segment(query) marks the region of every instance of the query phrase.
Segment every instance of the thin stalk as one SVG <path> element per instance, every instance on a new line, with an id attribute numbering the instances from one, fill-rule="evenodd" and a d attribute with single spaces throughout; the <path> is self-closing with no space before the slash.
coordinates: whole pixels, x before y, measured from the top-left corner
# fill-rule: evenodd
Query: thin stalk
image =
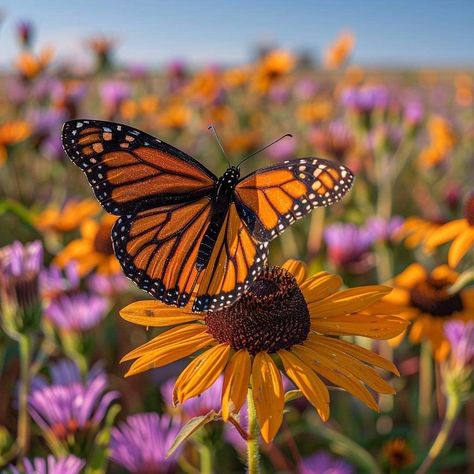
<path id="1" fill-rule="evenodd" d="M 418 427 L 419 438 L 423 444 L 426 442 L 432 410 L 431 404 L 433 389 L 433 377 L 432 354 L 431 345 L 427 342 L 423 342 L 421 345 L 420 360 L 419 383 L 419 399 L 418 416 L 419 414 Z"/>
<path id="2" fill-rule="evenodd" d="M 31 352 L 31 346 L 29 338 L 27 335 L 22 334 L 19 338 L 20 373 L 19 406 L 19 410 L 17 430 L 17 441 L 19 449 L 19 454 L 20 458 L 24 457 L 29 449 L 30 435 L 30 427 L 28 409 L 28 397 L 30 386 L 30 374 Z"/>
<path id="3" fill-rule="evenodd" d="M 258 442 L 259 432 L 253 396 L 252 388 L 249 388 L 247 395 L 248 423 L 248 427 L 249 435 L 246 443 L 247 445 L 247 460 L 248 474 L 260 474 L 260 458 Z"/>
<path id="4" fill-rule="evenodd" d="M 462 404 L 457 396 L 451 395 L 448 400 L 447 410 L 440 430 L 427 455 L 423 462 L 416 472 L 415 474 L 427 474 L 435 460 L 438 458 L 446 444 L 454 424 L 461 409 Z"/>
<path id="5" fill-rule="evenodd" d="M 200 474 L 213 474 L 212 461 L 212 452 L 210 448 L 207 444 L 201 443 L 199 447 L 200 465 Z"/>

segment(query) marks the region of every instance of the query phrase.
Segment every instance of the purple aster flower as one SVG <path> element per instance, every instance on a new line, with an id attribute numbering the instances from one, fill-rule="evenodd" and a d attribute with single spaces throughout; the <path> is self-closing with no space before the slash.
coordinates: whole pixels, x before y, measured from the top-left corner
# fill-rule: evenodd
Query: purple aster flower
<path id="1" fill-rule="evenodd" d="M 393 241 L 397 233 L 401 227 L 403 223 L 403 218 L 399 216 L 395 216 L 388 220 L 378 217 L 373 217 L 368 219 L 366 223 L 365 228 L 370 236 L 371 235 L 374 241 L 383 241 L 388 242 Z"/>
<path id="2" fill-rule="evenodd" d="M 390 95 L 388 89 L 383 86 L 367 86 L 369 85 L 358 88 L 351 87 L 343 90 L 341 96 L 342 105 L 351 111 L 358 113 L 369 113 L 376 109 L 383 110 L 389 106 L 390 100 Z"/>
<path id="3" fill-rule="evenodd" d="M 321 474 L 353 474 L 355 471 L 351 465 L 344 460 L 335 458 L 325 451 L 318 451 L 318 452 L 301 460 L 298 466 L 298 474 L 312 474 L 316 473 Z"/>
<path id="4" fill-rule="evenodd" d="M 445 323 L 444 328 L 445 334 L 450 343 L 451 349 L 451 360 L 456 367 L 466 367 L 474 362 L 474 322 L 472 321 L 465 322 L 459 321 L 453 321 Z"/>
<path id="5" fill-rule="evenodd" d="M 25 459 L 23 461 L 23 469 L 19 470 L 14 466 L 9 467 L 11 474 L 79 474 L 85 466 L 85 461 L 73 455 L 57 458 L 51 455 L 49 455 L 46 459 L 40 458 L 34 458 L 33 460 Z"/>
<path id="6" fill-rule="evenodd" d="M 77 293 L 75 294 L 64 294 L 52 300 L 45 311 L 46 318 L 52 322 L 58 328 L 68 331 L 87 331 L 98 325 L 105 316 L 108 308 L 108 300 L 100 296 L 83 293 Z"/>
<path id="7" fill-rule="evenodd" d="M 44 377 L 40 376 L 34 377 L 28 403 L 30 415 L 40 428 L 58 441 L 75 445 L 75 436 L 80 436 L 82 440 L 87 440 L 90 446 L 105 417 L 112 402 L 119 397 L 119 393 L 115 391 L 106 391 L 107 385 L 106 373 L 98 367 L 93 368 L 88 375 L 86 381 L 82 381 L 78 369 L 72 361 L 63 361 L 51 366 L 51 373 L 52 383 L 48 383 Z M 84 445 L 84 453 L 88 452 Z"/>
<path id="8" fill-rule="evenodd" d="M 221 375 L 211 387 L 198 396 L 189 399 L 182 404 L 180 404 L 180 409 L 186 419 L 189 419 L 198 416 L 206 415 L 208 413 L 212 410 L 219 412 L 221 408 L 221 399 L 223 378 Z M 172 397 L 175 380 L 168 380 L 162 387 L 162 395 L 165 402 L 168 407 L 173 407 L 173 397 Z"/>
<path id="9" fill-rule="evenodd" d="M 60 135 L 61 128 L 66 118 L 64 111 L 50 108 L 36 108 L 30 110 L 27 114 L 27 118 L 33 130 L 36 139 L 41 141 L 53 134 Z"/>
<path id="10" fill-rule="evenodd" d="M 373 237 L 367 230 L 350 223 L 336 223 L 327 227 L 324 232 L 324 238 L 328 251 L 328 257 L 334 265 L 340 268 L 344 267 L 357 273 L 362 272 L 367 270 L 366 258 L 371 246 L 373 242 Z"/>
<path id="11" fill-rule="evenodd" d="M 39 287 L 39 276 L 43 263 L 43 247 L 41 241 L 36 241 L 24 245 L 16 240 L 10 245 L 0 249 L 0 306 L 5 330 L 11 335 L 28 330 L 37 328 L 41 313 Z"/>
<path id="12" fill-rule="evenodd" d="M 100 93 L 102 101 L 106 109 L 106 113 L 112 118 L 117 112 L 121 104 L 125 99 L 129 98 L 131 94 L 131 90 L 129 85 L 125 82 L 117 80 L 111 80 L 102 83 L 100 87 Z"/>
<path id="13" fill-rule="evenodd" d="M 65 266 L 64 273 L 59 267 L 52 265 L 48 268 L 43 269 L 40 274 L 40 291 L 42 296 L 47 299 L 51 299 L 64 293 L 68 293 L 77 290 L 80 284 L 80 277 L 78 271 L 78 267 L 76 262 L 71 262 Z"/>
<path id="14" fill-rule="evenodd" d="M 309 78 L 303 78 L 296 82 L 294 89 L 295 94 L 299 99 L 304 100 L 308 100 L 315 96 L 318 91 L 319 87 L 317 83 L 313 79 Z"/>
<path id="15" fill-rule="evenodd" d="M 132 473 L 159 473 L 163 474 L 175 472 L 178 458 L 181 450 L 179 448 L 170 457 L 166 457 L 169 450 L 181 427 L 177 421 L 166 415 L 159 415 L 155 413 L 143 413 L 130 416 L 122 423 L 111 430 L 110 459 L 125 468 Z"/>
<path id="16" fill-rule="evenodd" d="M 423 118 L 423 109 L 422 105 L 419 101 L 415 100 L 411 100 L 404 105 L 404 120 L 406 124 L 412 127 L 416 126 L 420 124 Z"/>
<path id="17" fill-rule="evenodd" d="M 268 149 L 268 153 L 273 159 L 282 161 L 294 156 L 296 148 L 296 142 L 290 138 L 288 139 L 284 139 L 278 142 L 273 145 Z"/>
<path id="18" fill-rule="evenodd" d="M 111 275 L 95 273 L 90 276 L 87 281 L 87 284 L 90 291 L 96 294 L 110 297 L 121 293 L 130 288 L 129 280 L 120 272 Z"/>

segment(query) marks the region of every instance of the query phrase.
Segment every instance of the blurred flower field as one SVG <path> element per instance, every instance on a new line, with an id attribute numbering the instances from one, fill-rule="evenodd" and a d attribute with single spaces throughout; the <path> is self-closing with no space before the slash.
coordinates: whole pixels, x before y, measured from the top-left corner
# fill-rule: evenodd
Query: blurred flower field
<path id="1" fill-rule="evenodd" d="M 15 473 L 237 473 L 241 472 L 290 473 L 474 473 L 474 193 L 474 80 L 471 70 L 367 70 L 350 62 L 357 39 L 347 31 L 327 47 L 320 63 L 296 52 L 275 48 L 259 48 L 248 63 L 225 67 L 216 64 L 194 67 L 178 60 L 157 70 L 115 61 L 116 40 L 99 36 L 83 43 L 93 60 L 90 67 L 55 62 L 54 49 L 37 49 L 34 26 L 26 21 L 17 27 L 18 55 L 12 71 L 0 76 L 0 381 L 0 470 Z M 228 166 L 207 126 L 213 123 L 233 164 L 287 132 L 293 134 L 244 163 L 241 175 L 286 159 L 317 156 L 349 166 L 357 178 L 352 189 L 340 203 L 313 211 L 271 243 L 270 268 L 260 279 L 276 282 L 293 295 L 288 301 L 288 318 L 277 329 L 294 338 L 283 348 L 269 330 L 258 343 L 247 344 L 254 329 L 245 320 L 261 303 L 258 290 L 242 297 L 243 312 L 218 321 L 214 313 L 194 315 L 157 303 L 123 276 L 109 237 L 116 217 L 104 213 L 80 170 L 66 157 L 61 144 L 62 123 L 78 117 L 126 123 L 186 151 L 220 176 Z M 254 390 L 260 389 L 263 399 L 246 397 L 250 379 Z M 233 331 L 230 343 L 222 344 L 226 331 Z"/>

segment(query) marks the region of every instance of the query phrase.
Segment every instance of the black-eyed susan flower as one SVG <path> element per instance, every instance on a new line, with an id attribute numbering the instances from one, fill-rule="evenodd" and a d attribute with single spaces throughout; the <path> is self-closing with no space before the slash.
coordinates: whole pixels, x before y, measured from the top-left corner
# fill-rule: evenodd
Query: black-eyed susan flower
<path id="1" fill-rule="evenodd" d="M 423 244 L 425 251 L 430 252 L 431 248 L 425 244 L 427 239 L 438 229 L 444 224 L 441 221 L 422 218 L 420 217 L 413 216 L 408 218 L 407 218 L 399 229 L 396 234 L 397 239 L 404 240 L 404 243 L 407 248 L 413 249 Z"/>
<path id="2" fill-rule="evenodd" d="M 327 49 L 324 54 L 324 64 L 326 68 L 331 69 L 335 69 L 341 67 L 346 62 L 352 51 L 355 45 L 355 39 L 354 35 L 350 32 L 342 32 L 339 36 Z"/>
<path id="3" fill-rule="evenodd" d="M 126 375 L 132 375 L 182 359 L 202 350 L 177 378 L 173 393 L 174 403 L 181 403 L 205 391 L 224 375 L 221 399 L 222 417 L 226 421 L 239 411 L 244 403 L 249 385 L 252 389 L 257 418 L 263 439 L 268 443 L 274 438 L 282 422 L 284 401 L 284 393 L 281 371 L 287 375 L 316 409 L 323 421 L 329 418 L 329 393 L 324 380 L 341 387 L 358 398 L 372 409 L 377 410 L 377 403 L 367 387 L 379 393 L 393 394 L 394 390 L 372 367 L 381 368 L 399 374 L 394 364 L 363 348 L 340 339 L 336 336 L 357 335 L 378 339 L 393 338 L 406 328 L 407 321 L 383 313 L 383 305 L 378 305 L 377 314 L 369 308 L 391 290 L 387 287 L 376 285 L 338 291 L 342 283 L 341 277 L 322 272 L 307 279 L 303 264 L 291 260 L 282 267 L 265 270 L 234 305 L 219 311 L 203 314 L 190 313 L 183 309 L 172 309 L 157 301 L 136 302 L 121 310 L 121 316 L 128 321 L 149 327 L 172 327 L 125 356 L 124 361 L 135 360 Z"/>
<path id="4" fill-rule="evenodd" d="M 412 342 L 416 343 L 426 340 L 430 342 L 436 357 L 439 361 L 445 359 L 449 352 L 450 344 L 444 333 L 446 323 L 455 320 L 474 320 L 474 288 L 465 288 L 451 295 L 448 290 L 457 280 L 458 274 L 446 265 L 439 266 L 430 272 L 417 262 L 409 266 L 394 279 L 394 290 L 383 299 L 385 303 L 393 305 L 392 312 L 412 321 L 409 337 Z M 390 342 L 396 345 L 404 338 L 402 334 Z"/>
<path id="5" fill-rule="evenodd" d="M 410 465 L 414 462 L 415 458 L 414 454 L 412 450 L 408 445 L 406 441 L 402 438 L 396 438 L 389 441 L 384 445 L 383 450 L 383 454 L 385 459 L 390 467 L 398 470 L 406 467 Z"/>
<path id="6" fill-rule="evenodd" d="M 8 157 L 8 147 L 22 141 L 27 138 L 31 133 L 31 128 L 29 124 L 25 121 L 21 120 L 14 120 L 5 122 L 0 126 L 0 166 L 4 164 Z"/>
<path id="7" fill-rule="evenodd" d="M 474 245 L 474 192 L 467 199 L 464 208 L 464 218 L 453 220 L 441 226 L 431 233 L 425 242 L 428 247 L 435 248 L 445 243 L 452 241 L 448 255 L 448 262 L 451 267 L 456 267 L 462 259 Z"/>
<path id="8" fill-rule="evenodd" d="M 256 66 L 255 72 L 252 85 L 255 90 L 262 93 L 268 92 L 271 86 L 289 73 L 294 67 L 296 63 L 296 59 L 294 55 L 287 51 L 281 50 L 273 50 L 264 55 Z"/>
<path id="9" fill-rule="evenodd" d="M 87 220 L 80 226 L 81 238 L 71 242 L 54 258 L 54 263 L 60 267 L 64 267 L 72 261 L 77 262 L 78 273 L 82 276 L 87 274 L 97 268 L 97 272 L 107 274 L 114 274 L 120 271 L 120 265 L 114 254 L 111 238 L 111 231 L 117 217 L 110 215 L 106 215 L 98 222 L 91 219 Z"/>

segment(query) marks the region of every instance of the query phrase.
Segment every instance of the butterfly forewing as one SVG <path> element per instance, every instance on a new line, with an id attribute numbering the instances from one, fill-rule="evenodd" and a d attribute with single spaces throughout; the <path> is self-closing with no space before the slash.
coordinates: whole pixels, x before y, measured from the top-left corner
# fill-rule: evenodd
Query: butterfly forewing
<path id="1" fill-rule="evenodd" d="M 188 201 L 193 198 L 197 199 L 212 192 L 216 178 L 211 172 L 193 158 L 168 144 L 145 133 L 127 126 L 114 123 L 91 120 L 72 120 L 64 125 L 62 135 L 63 146 L 72 161 L 82 169 L 90 183 L 97 198 L 108 212 L 118 215 L 124 215 L 165 204 Z"/>
<path id="2" fill-rule="evenodd" d="M 253 236 L 260 241 L 270 241 L 276 237 L 295 221 L 308 214 L 313 208 L 328 206 L 340 200 L 352 186 L 354 177 L 351 171 L 346 167 L 340 164 L 326 160 L 314 158 L 301 159 L 288 161 L 281 164 L 258 170 L 244 178 L 237 185 L 235 191 L 237 209 Z"/>

